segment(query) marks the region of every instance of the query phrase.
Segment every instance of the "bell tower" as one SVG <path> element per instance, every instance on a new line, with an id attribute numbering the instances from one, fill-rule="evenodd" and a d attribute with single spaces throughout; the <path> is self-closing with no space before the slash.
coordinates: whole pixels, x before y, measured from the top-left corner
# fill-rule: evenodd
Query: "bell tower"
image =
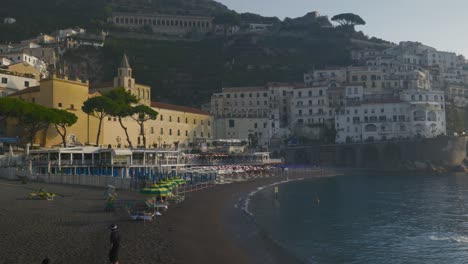
<path id="1" fill-rule="evenodd" d="M 127 91 L 133 91 L 135 87 L 135 80 L 132 76 L 132 69 L 129 64 L 126 54 L 124 54 L 120 65 L 118 69 L 118 73 L 117 77 L 114 78 L 114 88 L 124 87 Z"/>

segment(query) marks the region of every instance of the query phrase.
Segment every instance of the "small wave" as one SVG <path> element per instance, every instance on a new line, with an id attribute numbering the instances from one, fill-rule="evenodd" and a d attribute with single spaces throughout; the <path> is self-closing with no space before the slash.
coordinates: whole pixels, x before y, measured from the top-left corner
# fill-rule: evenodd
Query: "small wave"
<path id="1" fill-rule="evenodd" d="M 433 235 L 429 236 L 429 239 L 433 241 L 450 241 L 460 243 L 468 243 L 468 236 L 456 235 L 442 236 Z"/>
<path id="2" fill-rule="evenodd" d="M 253 214 L 249 209 L 250 200 L 252 196 L 253 196 L 260 191 L 266 188 L 272 187 L 278 185 L 289 182 L 296 181 L 300 181 L 305 179 L 303 178 L 299 178 L 297 179 L 292 179 L 274 183 L 267 185 L 259 187 L 254 191 L 251 192 L 245 197 L 243 205 L 241 208 L 244 212 L 250 216 L 253 216 Z"/>

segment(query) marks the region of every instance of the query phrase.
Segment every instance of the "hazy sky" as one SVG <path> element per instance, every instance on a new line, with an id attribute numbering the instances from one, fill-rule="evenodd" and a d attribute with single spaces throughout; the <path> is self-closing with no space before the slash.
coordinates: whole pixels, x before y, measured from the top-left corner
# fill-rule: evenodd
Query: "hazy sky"
<path id="1" fill-rule="evenodd" d="M 443 51 L 451 51 L 468 56 L 468 0 L 394 0 L 390 1 L 378 0 L 217 0 L 238 12 L 252 12 L 267 16 L 276 16 L 280 18 L 301 16 L 311 11 L 318 11 L 322 15 L 327 15 L 331 17 L 339 13 L 350 12 L 358 14 L 367 22 L 366 26 L 357 27 L 356 30 L 361 30 L 369 36 L 374 36 L 397 43 L 406 40 L 418 41 Z"/>

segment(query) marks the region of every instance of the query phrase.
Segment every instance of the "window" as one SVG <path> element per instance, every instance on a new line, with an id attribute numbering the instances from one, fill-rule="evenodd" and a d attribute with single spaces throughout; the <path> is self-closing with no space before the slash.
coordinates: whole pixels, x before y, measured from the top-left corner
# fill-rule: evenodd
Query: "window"
<path id="1" fill-rule="evenodd" d="M 267 123 L 264 123 L 263 126 L 263 128 L 266 128 L 267 127 Z"/>
<path id="2" fill-rule="evenodd" d="M 188 136 L 188 130 L 185 131 L 185 136 Z"/>
<path id="3" fill-rule="evenodd" d="M 185 123 L 188 124 L 188 118 L 185 118 Z"/>
<path id="4" fill-rule="evenodd" d="M 29 81 L 25 81 L 24 84 L 25 87 L 29 87 Z"/>
<path id="5" fill-rule="evenodd" d="M 154 127 L 151 127 L 150 132 L 150 134 L 154 134 Z"/>
<path id="6" fill-rule="evenodd" d="M 62 107 L 62 103 L 58 103 L 58 107 L 62 108 L 60 107 Z"/>
<path id="7" fill-rule="evenodd" d="M 235 127 L 235 120 L 229 120 L 229 127 L 231 128 Z"/>
<path id="8" fill-rule="evenodd" d="M 196 124 L 196 119 L 194 119 L 193 122 L 193 124 Z"/>
<path id="9" fill-rule="evenodd" d="M 209 120 L 208 122 L 208 126 L 211 126 L 211 122 Z"/>
<path id="10" fill-rule="evenodd" d="M 258 128 L 258 124 L 256 123 L 254 123 L 254 127 L 255 129 Z"/>
<path id="11" fill-rule="evenodd" d="M 164 120 L 163 115 L 160 115 L 160 121 L 163 121 Z"/>
<path id="12" fill-rule="evenodd" d="M 71 104 L 70 107 L 70 109 L 74 110 L 75 108 L 74 109 L 74 104 Z"/>
<path id="13" fill-rule="evenodd" d="M 169 122 L 172 122 L 172 116 L 169 116 Z"/>
<path id="14" fill-rule="evenodd" d="M 172 129 L 169 129 L 169 135 L 172 135 Z"/>
<path id="15" fill-rule="evenodd" d="M 9 81 L 8 80 L 7 78 L 2 78 L 2 83 L 5 84 Z"/>
<path id="16" fill-rule="evenodd" d="M 180 117 L 177 117 L 177 123 L 180 123 Z"/>
<path id="17" fill-rule="evenodd" d="M 160 128 L 160 135 L 164 135 L 164 129 L 162 128 Z"/>
<path id="18" fill-rule="evenodd" d="M 177 136 L 180 136 L 181 135 L 180 130 L 177 130 Z"/>
<path id="19" fill-rule="evenodd" d="M 365 132 L 375 132 L 377 131 L 377 127 L 376 126 L 372 124 L 369 124 L 365 126 Z"/>
<path id="20" fill-rule="evenodd" d="M 204 137 L 204 133 L 202 131 L 201 133 L 201 137 Z"/>

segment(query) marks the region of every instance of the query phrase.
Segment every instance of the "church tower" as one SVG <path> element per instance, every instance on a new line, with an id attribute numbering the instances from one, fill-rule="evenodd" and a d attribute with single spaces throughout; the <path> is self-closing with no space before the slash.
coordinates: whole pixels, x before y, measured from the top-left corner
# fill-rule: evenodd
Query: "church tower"
<path id="1" fill-rule="evenodd" d="M 118 69 L 118 73 L 117 77 L 114 78 L 114 88 L 123 87 L 128 91 L 133 92 L 135 88 L 135 80 L 132 76 L 132 69 L 129 64 L 126 54 L 124 54 L 120 65 Z"/>

